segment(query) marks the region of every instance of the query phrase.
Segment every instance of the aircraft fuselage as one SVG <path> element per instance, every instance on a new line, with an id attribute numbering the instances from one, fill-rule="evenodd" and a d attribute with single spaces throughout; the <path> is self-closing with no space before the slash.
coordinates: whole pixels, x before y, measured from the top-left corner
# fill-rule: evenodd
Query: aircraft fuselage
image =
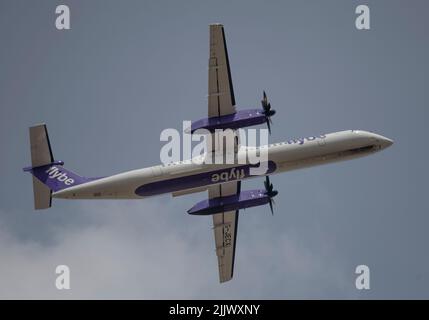
<path id="1" fill-rule="evenodd" d="M 126 172 L 88 182 L 53 193 L 52 197 L 70 199 L 132 199 L 141 198 L 168 193 L 177 193 L 195 190 L 203 192 L 205 187 L 230 181 L 243 180 L 260 176 L 253 175 L 250 169 L 259 166 L 248 163 L 242 164 L 213 164 L 195 163 L 195 161 L 188 160 L 165 165 L 160 165 Z M 380 135 L 360 130 L 347 130 L 323 135 L 289 140 L 260 147 L 268 149 L 267 171 L 262 175 L 270 175 L 317 165 L 356 158 L 368 155 L 381 150 L 391 145 L 392 141 Z M 250 147 L 241 147 L 238 153 L 238 158 L 245 155 Z"/>

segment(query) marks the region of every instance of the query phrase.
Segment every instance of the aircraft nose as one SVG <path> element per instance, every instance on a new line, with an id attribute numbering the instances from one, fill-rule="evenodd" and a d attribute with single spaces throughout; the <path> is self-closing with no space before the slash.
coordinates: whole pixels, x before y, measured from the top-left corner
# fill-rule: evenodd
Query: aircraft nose
<path id="1" fill-rule="evenodd" d="M 386 147 L 387 147 L 391 146 L 394 142 L 392 139 L 386 138 L 385 137 L 385 141 Z"/>
<path id="2" fill-rule="evenodd" d="M 390 147 L 393 143 L 393 140 L 392 140 L 386 137 L 382 136 L 381 137 L 380 139 L 379 139 L 382 150 L 383 149 Z"/>
<path id="3" fill-rule="evenodd" d="M 390 139 L 381 135 L 373 133 L 370 133 L 370 135 L 375 143 L 375 144 L 379 146 L 380 149 L 384 149 L 389 147 L 393 144 L 393 140 Z"/>

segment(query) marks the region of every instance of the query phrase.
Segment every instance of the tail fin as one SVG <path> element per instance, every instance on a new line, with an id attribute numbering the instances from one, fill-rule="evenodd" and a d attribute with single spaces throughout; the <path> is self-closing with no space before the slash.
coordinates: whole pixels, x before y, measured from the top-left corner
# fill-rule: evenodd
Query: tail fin
<path id="1" fill-rule="evenodd" d="M 24 168 L 24 170 L 33 174 L 33 183 L 34 203 L 35 209 L 45 209 L 51 207 L 52 197 L 52 191 L 57 191 L 87 182 L 94 179 L 82 177 L 62 167 L 64 163 L 61 161 L 55 161 L 53 155 L 46 126 L 45 124 L 43 124 L 30 127 L 31 164 L 31 167 Z"/>

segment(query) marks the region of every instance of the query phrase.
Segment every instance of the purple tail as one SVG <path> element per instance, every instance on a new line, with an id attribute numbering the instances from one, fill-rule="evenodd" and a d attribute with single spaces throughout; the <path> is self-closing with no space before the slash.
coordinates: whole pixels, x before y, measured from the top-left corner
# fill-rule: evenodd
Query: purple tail
<path id="1" fill-rule="evenodd" d="M 74 186 L 82 184 L 91 181 L 97 178 L 88 178 L 82 177 L 65 168 L 61 165 L 65 164 L 61 161 L 55 161 L 49 164 L 41 166 L 24 168 L 24 171 L 28 171 L 51 190 L 55 192 Z"/>
<path id="2" fill-rule="evenodd" d="M 46 125 L 43 124 L 30 127 L 30 135 L 31 157 L 32 166 L 30 167 L 24 168 L 24 171 L 32 173 L 33 177 L 33 188 L 35 209 L 45 209 L 51 207 L 52 193 L 58 191 L 88 182 L 99 178 L 88 178 L 82 177 L 64 168 L 62 161 L 55 161 L 52 152 Z"/>

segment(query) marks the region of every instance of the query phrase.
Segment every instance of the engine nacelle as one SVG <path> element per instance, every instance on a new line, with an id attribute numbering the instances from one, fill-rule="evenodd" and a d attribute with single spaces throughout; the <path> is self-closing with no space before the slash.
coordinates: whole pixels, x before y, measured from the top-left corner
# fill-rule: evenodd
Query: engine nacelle
<path id="1" fill-rule="evenodd" d="M 199 129 L 205 129 L 211 132 L 215 132 L 216 129 L 235 129 L 247 127 L 261 124 L 266 123 L 267 119 L 266 115 L 263 109 L 247 109 L 241 110 L 233 114 L 223 116 L 215 117 L 205 118 L 192 122 L 191 127 L 186 129 L 185 132 L 189 133 L 193 133 Z"/>
<path id="2" fill-rule="evenodd" d="M 258 189 L 252 190 L 244 191 L 237 195 L 219 197 L 201 201 L 188 210 L 188 213 L 192 215 L 213 215 L 213 214 L 242 209 L 268 204 L 270 201 L 270 197 L 267 195 L 265 190 Z"/>

